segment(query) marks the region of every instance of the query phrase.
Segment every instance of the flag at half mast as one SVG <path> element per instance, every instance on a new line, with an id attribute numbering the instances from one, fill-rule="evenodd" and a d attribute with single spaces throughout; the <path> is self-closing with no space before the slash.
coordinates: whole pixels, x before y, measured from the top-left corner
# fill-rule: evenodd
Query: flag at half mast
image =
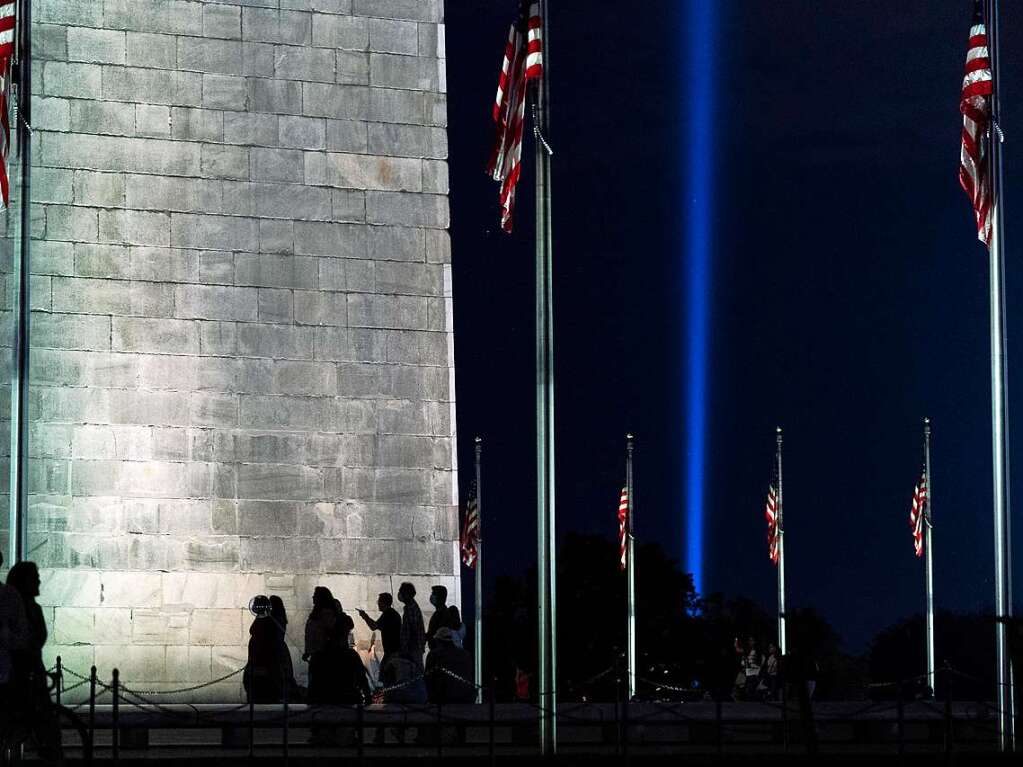
<path id="1" fill-rule="evenodd" d="M 617 516 L 619 528 L 619 564 L 622 571 L 626 570 L 628 553 L 629 521 L 628 519 L 630 511 L 628 488 L 623 486 L 621 493 Z"/>
<path id="2" fill-rule="evenodd" d="M 961 186 L 970 198 L 976 220 L 978 239 L 990 247 L 991 239 L 991 215 L 992 192 L 988 169 L 991 135 L 991 100 L 993 89 L 987 35 L 979 0 L 975 0 L 974 20 L 971 27 L 960 101 L 960 109 L 963 119 L 959 176 Z"/>
<path id="3" fill-rule="evenodd" d="M 474 481 L 466 505 L 466 511 L 460 538 L 462 561 L 467 567 L 475 569 L 476 563 L 478 558 L 480 541 L 480 522 L 477 487 Z"/>
<path id="4" fill-rule="evenodd" d="M 520 161 L 525 115 L 526 93 L 530 81 L 542 78 L 543 72 L 542 19 L 539 2 L 523 2 L 523 13 L 510 27 L 492 116 L 496 125 L 496 138 L 487 171 L 499 185 L 499 199 L 501 210 L 501 227 L 506 233 L 512 231 L 516 187 L 521 173 Z"/>
<path id="5" fill-rule="evenodd" d="M 778 491 L 778 483 L 777 464 L 776 462 L 771 483 L 769 487 L 765 507 L 765 517 L 767 524 L 767 538 L 769 558 L 773 564 L 778 565 L 780 556 L 779 542 Z"/>
<path id="6" fill-rule="evenodd" d="M 926 468 L 921 471 L 920 479 L 914 489 L 909 520 L 912 532 L 914 549 L 916 557 L 922 557 L 924 553 L 924 526 L 927 522 L 928 490 Z"/>

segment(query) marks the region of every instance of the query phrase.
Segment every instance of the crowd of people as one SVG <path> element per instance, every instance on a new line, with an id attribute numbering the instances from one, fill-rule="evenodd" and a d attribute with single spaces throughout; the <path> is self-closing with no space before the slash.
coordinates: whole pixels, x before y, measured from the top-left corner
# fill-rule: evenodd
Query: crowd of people
<path id="1" fill-rule="evenodd" d="M 302 661 L 308 664 L 308 683 L 304 689 L 296 682 L 292 659 L 286 640 L 288 620 L 284 602 L 278 596 L 255 596 L 251 605 L 255 618 L 251 626 L 247 662 L 242 681 L 249 701 L 256 703 L 303 702 L 314 704 L 354 704 L 375 701 L 401 703 L 445 703 L 472 702 L 476 699 L 471 660 L 463 645 L 466 630 L 457 607 L 447 604 L 447 589 L 439 585 L 432 587 L 430 598 L 434 611 L 426 626 L 413 583 L 403 582 L 396 596 L 403 609 L 398 613 L 391 593 L 380 593 L 377 599 L 378 614 L 375 618 L 359 608 L 358 615 L 373 634 L 371 645 L 360 652 L 355 645 L 353 620 L 326 586 L 317 586 L 312 593 L 312 608 L 305 622 Z"/>
<path id="2" fill-rule="evenodd" d="M 798 684 L 808 700 L 812 700 L 815 692 L 818 668 L 815 660 L 802 654 L 791 654 L 783 658 L 775 642 L 768 643 L 766 652 L 761 652 L 755 637 L 750 636 L 744 643 L 737 636 L 734 641 L 734 654 L 733 658 L 734 682 L 732 689 L 732 698 L 736 700 L 758 701 L 777 700 L 782 696 L 782 683 Z"/>

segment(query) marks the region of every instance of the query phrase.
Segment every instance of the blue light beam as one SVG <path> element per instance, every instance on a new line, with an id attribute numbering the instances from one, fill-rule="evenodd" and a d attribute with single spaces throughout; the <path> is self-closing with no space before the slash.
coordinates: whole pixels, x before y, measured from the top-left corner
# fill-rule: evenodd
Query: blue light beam
<path id="1" fill-rule="evenodd" d="M 685 176 L 687 180 L 685 203 L 686 207 L 685 258 L 687 279 L 686 296 L 687 389 L 686 394 L 686 541 L 686 568 L 692 574 L 697 592 L 702 594 L 704 555 L 705 473 L 706 469 L 709 308 L 710 300 L 713 199 L 714 190 L 713 167 L 714 146 L 713 119 L 716 69 L 714 43 L 718 0 L 686 0 L 684 13 L 688 39 L 683 58 L 682 82 L 687 84 L 686 111 L 682 118 L 688 129 Z"/>

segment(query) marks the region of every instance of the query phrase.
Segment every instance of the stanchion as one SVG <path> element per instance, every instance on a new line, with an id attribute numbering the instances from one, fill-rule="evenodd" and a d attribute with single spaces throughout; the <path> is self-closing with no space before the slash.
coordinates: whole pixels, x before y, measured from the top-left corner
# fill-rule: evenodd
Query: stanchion
<path id="1" fill-rule="evenodd" d="M 621 726 L 621 692 L 622 682 L 619 670 L 619 655 L 617 649 L 615 649 L 615 695 L 614 714 L 616 755 L 622 755 L 623 751 L 623 742 Z"/>
<path id="2" fill-rule="evenodd" d="M 63 678 L 62 659 L 60 655 L 56 656 L 54 685 L 55 691 L 55 700 L 57 705 L 61 705 L 61 696 L 63 684 Z"/>
<path id="3" fill-rule="evenodd" d="M 904 727 L 905 723 L 904 716 L 904 706 L 902 686 L 900 683 L 897 688 L 897 752 L 901 758 L 904 754 L 905 749 L 904 734 Z"/>
<path id="4" fill-rule="evenodd" d="M 786 683 L 783 678 L 780 685 L 780 696 L 782 707 L 782 728 L 783 752 L 787 753 L 789 749 L 789 743 L 790 739 L 789 730 L 788 701 L 787 696 Z"/>
<path id="5" fill-rule="evenodd" d="M 357 704 L 356 717 L 356 722 L 357 758 L 359 767 L 362 767 L 364 760 L 364 709 L 365 703 L 361 701 Z"/>
<path id="6" fill-rule="evenodd" d="M 119 671 L 116 667 L 112 672 L 112 683 L 111 687 L 112 695 L 112 709 L 111 713 L 112 721 L 112 730 L 111 734 L 112 748 L 112 758 L 116 761 L 119 757 Z"/>
<path id="7" fill-rule="evenodd" d="M 629 708 L 630 700 L 629 695 L 625 695 L 623 706 L 622 729 L 622 749 L 625 762 L 628 764 L 630 760 L 629 755 Z"/>
<path id="8" fill-rule="evenodd" d="M 436 729 L 437 747 L 437 752 L 438 760 L 443 759 L 443 742 L 444 730 L 442 722 L 442 703 L 437 703 L 437 725 Z"/>
<path id="9" fill-rule="evenodd" d="M 254 756 L 254 736 L 255 714 L 255 706 L 254 695 L 250 694 L 249 697 L 249 747 L 248 756 L 251 760 Z"/>
<path id="10" fill-rule="evenodd" d="M 950 667 L 946 664 L 943 669 L 945 678 L 945 695 L 944 718 L 945 731 L 944 744 L 944 751 L 947 762 L 953 750 L 954 742 L 952 715 L 952 676 Z"/>
<path id="11" fill-rule="evenodd" d="M 723 749 L 722 728 L 722 703 L 720 699 L 715 701 L 716 742 L 716 750 L 719 755 L 721 754 Z"/>
<path id="12" fill-rule="evenodd" d="M 90 683 L 89 698 L 88 729 L 89 740 L 88 749 L 87 764 L 91 764 L 94 753 L 95 735 L 95 709 L 96 695 L 97 673 L 96 667 L 92 666 L 90 670 L 89 685 Z"/>
<path id="13" fill-rule="evenodd" d="M 491 767 L 496 764 L 495 727 L 496 712 L 495 703 L 497 684 L 496 676 L 492 681 L 489 698 L 489 756 Z"/>
<path id="14" fill-rule="evenodd" d="M 288 689 L 287 679 L 282 679 L 282 694 L 283 716 L 283 731 L 282 735 L 283 759 L 285 767 L 287 767 L 289 756 L 289 722 Z"/>

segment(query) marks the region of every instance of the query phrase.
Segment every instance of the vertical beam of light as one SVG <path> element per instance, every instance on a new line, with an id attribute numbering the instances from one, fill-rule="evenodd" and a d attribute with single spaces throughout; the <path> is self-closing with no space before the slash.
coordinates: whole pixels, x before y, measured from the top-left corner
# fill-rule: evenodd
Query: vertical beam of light
<path id="1" fill-rule="evenodd" d="M 685 0 L 683 25 L 687 32 L 682 64 L 681 80 L 686 85 L 684 122 L 687 138 L 685 164 L 685 225 L 686 315 L 685 319 L 687 375 L 686 406 L 686 471 L 685 475 L 686 523 L 685 533 L 686 569 L 692 573 L 697 591 L 702 593 L 703 575 L 703 538 L 705 505 L 704 484 L 706 467 L 709 309 L 712 238 L 714 150 L 713 122 L 715 78 L 716 73 L 714 39 L 718 0 Z"/>

